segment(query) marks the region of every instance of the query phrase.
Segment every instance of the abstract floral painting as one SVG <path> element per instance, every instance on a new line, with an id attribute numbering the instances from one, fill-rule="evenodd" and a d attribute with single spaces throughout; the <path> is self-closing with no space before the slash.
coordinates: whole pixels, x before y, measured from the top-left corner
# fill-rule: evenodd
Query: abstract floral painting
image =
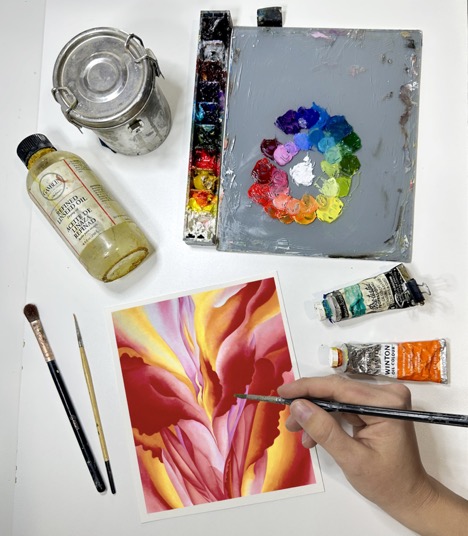
<path id="1" fill-rule="evenodd" d="M 146 521 L 169 515 L 180 515 L 309 493 L 323 490 L 316 453 L 302 448 L 301 435 L 288 432 L 284 426 L 289 410 L 286 406 L 241 400 L 235 397 L 235 393 L 275 394 L 278 386 L 295 378 L 297 371 L 282 310 L 276 276 L 240 282 L 223 287 L 198 291 L 111 311 L 111 317 L 122 388 L 128 415 L 128 431 L 141 506 L 142 519 Z"/>

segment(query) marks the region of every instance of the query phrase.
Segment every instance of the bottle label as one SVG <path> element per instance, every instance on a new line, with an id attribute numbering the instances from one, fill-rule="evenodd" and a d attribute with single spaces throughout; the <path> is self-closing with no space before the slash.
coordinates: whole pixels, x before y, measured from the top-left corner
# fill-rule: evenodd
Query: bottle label
<path id="1" fill-rule="evenodd" d="M 68 158 L 55 163 L 44 170 L 31 185 L 30 196 L 56 229 L 63 237 L 78 257 L 88 243 L 104 231 L 118 224 L 131 221 L 120 205 L 112 198 L 99 182 L 96 176 L 84 161 L 79 158 Z"/>

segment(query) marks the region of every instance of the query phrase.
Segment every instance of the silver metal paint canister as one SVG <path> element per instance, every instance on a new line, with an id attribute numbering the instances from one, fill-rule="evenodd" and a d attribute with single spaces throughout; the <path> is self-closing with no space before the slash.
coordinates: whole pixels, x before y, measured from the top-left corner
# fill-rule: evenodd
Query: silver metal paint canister
<path id="1" fill-rule="evenodd" d="M 157 83 L 157 77 L 162 76 L 157 60 L 152 51 L 144 47 L 142 40 L 134 34 L 128 34 L 118 29 L 106 27 L 99 27 L 87 30 L 77 35 L 66 44 L 57 57 L 53 72 L 53 86 L 52 93 L 55 99 L 61 106 L 62 112 L 69 121 L 80 129 L 83 127 L 94 131 L 103 143 L 115 152 L 127 155 L 138 155 L 148 153 L 161 145 L 168 135 L 172 125 L 171 111 L 167 101 Z"/>

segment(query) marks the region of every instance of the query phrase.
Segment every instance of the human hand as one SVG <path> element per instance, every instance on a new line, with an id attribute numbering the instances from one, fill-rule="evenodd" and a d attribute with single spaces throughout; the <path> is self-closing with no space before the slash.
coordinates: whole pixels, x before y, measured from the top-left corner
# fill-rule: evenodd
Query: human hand
<path id="1" fill-rule="evenodd" d="M 332 456 L 343 471 L 347 479 L 357 491 L 405 525 L 423 534 L 464 534 L 457 529 L 465 530 L 468 514 L 468 503 L 428 475 L 421 462 L 414 426 L 411 422 L 380 417 L 372 417 L 343 414 L 338 418 L 306 400 L 295 400 L 290 407 L 290 415 L 286 424 L 289 431 L 298 432 L 302 430 L 304 447 L 310 448 L 318 444 Z M 336 375 L 318 378 L 304 378 L 278 388 L 278 395 L 287 398 L 314 397 L 356 404 L 411 409 L 411 395 L 409 389 L 403 384 L 374 385 Z M 352 436 L 347 433 L 340 424 L 340 417 L 352 425 Z M 453 532 L 437 532 L 442 525 L 446 529 L 453 522 Z"/>

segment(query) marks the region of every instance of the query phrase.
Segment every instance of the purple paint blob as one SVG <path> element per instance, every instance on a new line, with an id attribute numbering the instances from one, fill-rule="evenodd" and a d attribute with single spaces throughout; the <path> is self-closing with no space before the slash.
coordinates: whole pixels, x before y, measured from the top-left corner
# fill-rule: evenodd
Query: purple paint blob
<path id="1" fill-rule="evenodd" d="M 197 96 L 196 100 L 199 102 L 214 102 L 218 101 L 219 97 L 220 90 L 220 86 L 219 82 L 215 81 L 200 81 L 197 87 Z"/>
<path id="2" fill-rule="evenodd" d="M 296 110 L 288 110 L 285 114 L 277 118 L 275 122 L 275 126 L 276 126 L 286 134 L 295 134 L 300 132 L 301 128 L 298 122 L 298 118 Z"/>
<path id="3" fill-rule="evenodd" d="M 274 152 L 276 149 L 280 144 L 280 142 L 275 138 L 273 139 L 265 139 L 261 142 L 261 146 L 260 146 L 262 154 L 264 154 L 267 158 L 272 159 L 274 158 Z"/>
<path id="4" fill-rule="evenodd" d="M 320 116 L 319 112 L 313 107 L 309 108 L 300 107 L 297 112 L 297 117 L 298 123 L 301 128 L 309 129 L 315 126 Z"/>
<path id="5" fill-rule="evenodd" d="M 290 162 L 295 155 L 299 152 L 299 148 L 292 142 L 287 142 L 289 143 L 279 145 L 274 153 L 274 158 L 277 163 L 282 166 Z"/>

